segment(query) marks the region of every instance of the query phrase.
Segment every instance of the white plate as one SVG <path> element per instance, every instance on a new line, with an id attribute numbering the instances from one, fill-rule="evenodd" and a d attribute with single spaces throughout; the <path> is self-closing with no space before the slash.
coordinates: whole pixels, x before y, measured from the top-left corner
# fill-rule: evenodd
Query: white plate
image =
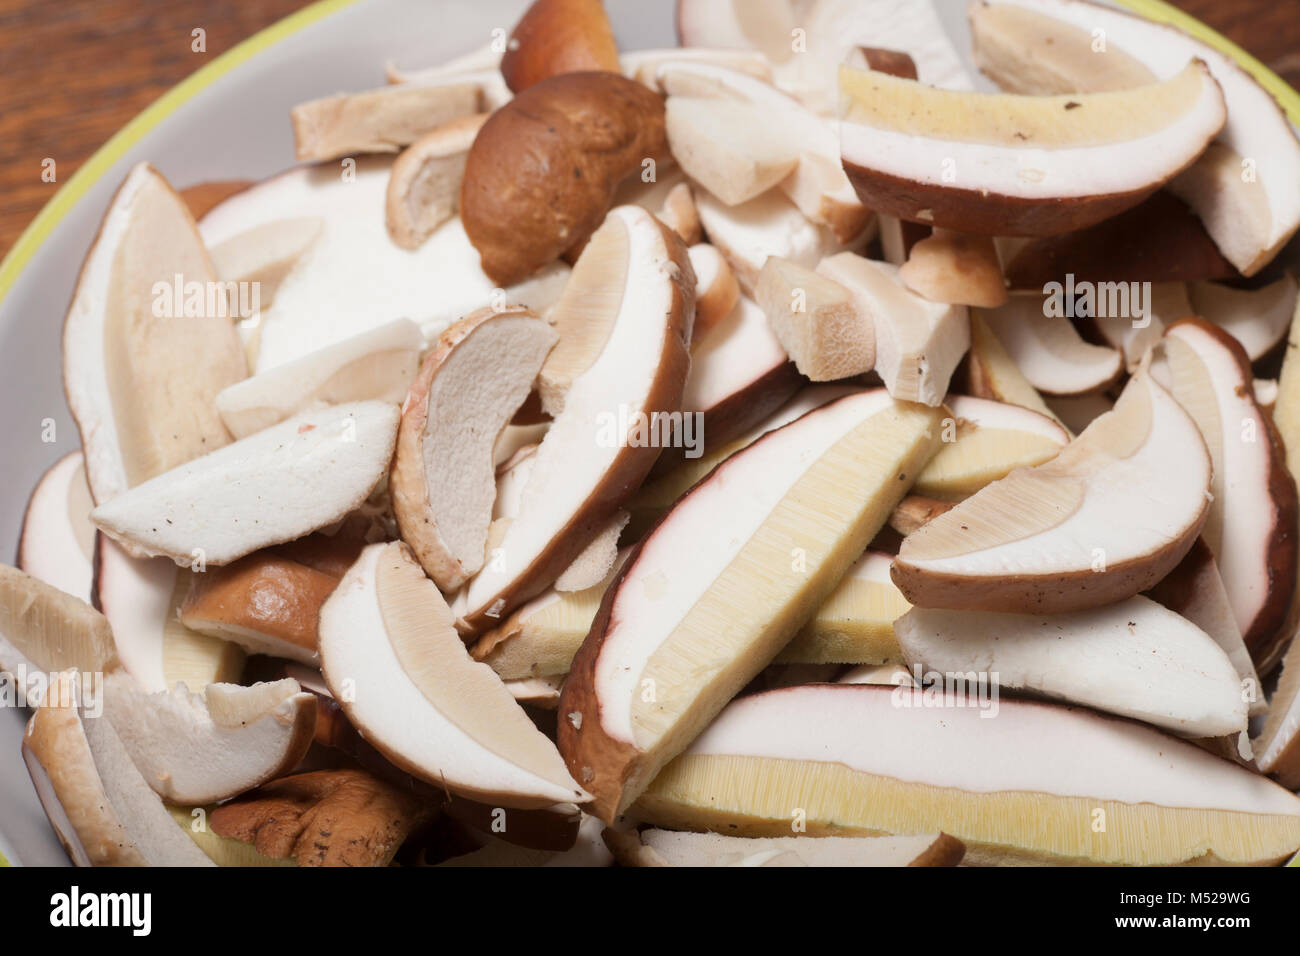
<path id="1" fill-rule="evenodd" d="M 6 443 L 0 462 L 0 548 L 14 553 L 27 495 L 47 466 L 80 444 L 62 393 L 59 350 L 62 322 L 81 262 L 112 195 L 131 165 L 149 160 L 178 188 L 205 181 L 263 178 L 294 164 L 288 112 L 294 104 L 331 93 L 383 86 L 386 60 L 410 69 L 434 64 L 485 45 L 497 30 L 509 31 L 527 4 L 525 0 L 325 0 L 276 25 L 216 60 L 166 95 L 101 149 L 57 194 L 0 267 L 0 408 L 6 409 Z M 67 865 L 67 860 L 37 800 L 18 750 L 26 712 L 9 709 L 0 711 L 0 852 L 14 865 Z M 622 50 L 674 45 L 672 0 L 605 0 Z M 937 0 L 940 16 L 959 51 L 969 49 L 964 0 Z M 53 420 L 57 441 L 42 442 L 47 420 Z M 1130 5 L 1155 8 L 1151 0 L 1130 0 Z"/>

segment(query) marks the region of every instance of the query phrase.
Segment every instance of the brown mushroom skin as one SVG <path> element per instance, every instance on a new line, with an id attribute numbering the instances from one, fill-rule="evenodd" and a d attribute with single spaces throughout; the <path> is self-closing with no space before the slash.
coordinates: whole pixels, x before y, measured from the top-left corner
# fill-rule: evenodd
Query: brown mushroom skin
<path id="1" fill-rule="evenodd" d="M 605 218 L 619 182 L 642 169 L 644 162 L 667 155 L 663 98 L 636 81 L 601 71 L 556 75 L 525 89 L 484 123 L 468 155 L 460 202 L 462 221 L 470 241 L 480 253 L 483 271 L 502 287 L 522 281 L 575 245 L 584 243 Z"/>
<path id="2" fill-rule="evenodd" d="M 501 72 L 510 90 L 516 93 L 552 76 L 574 72 L 597 71 L 620 72 L 618 51 L 608 17 L 600 0 L 535 0 L 514 28 L 501 61 Z"/>

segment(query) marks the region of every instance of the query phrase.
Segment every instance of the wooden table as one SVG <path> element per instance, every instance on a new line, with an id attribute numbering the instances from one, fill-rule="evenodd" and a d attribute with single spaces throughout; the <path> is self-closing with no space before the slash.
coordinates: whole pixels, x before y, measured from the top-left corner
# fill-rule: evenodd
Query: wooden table
<path id="1" fill-rule="evenodd" d="M 251 34 L 307 4 L 308 0 L 0 0 L 0 197 L 0 256 L 5 254 L 40 208 L 80 165 L 119 128 L 175 83 Z M 1300 87 L 1300 0 L 1177 0 L 1179 5 L 1253 53 L 1288 80 Z M 42 181 L 43 160 L 54 159 L 57 183 Z M 193 52 L 192 30 L 206 30 L 206 51 Z"/>

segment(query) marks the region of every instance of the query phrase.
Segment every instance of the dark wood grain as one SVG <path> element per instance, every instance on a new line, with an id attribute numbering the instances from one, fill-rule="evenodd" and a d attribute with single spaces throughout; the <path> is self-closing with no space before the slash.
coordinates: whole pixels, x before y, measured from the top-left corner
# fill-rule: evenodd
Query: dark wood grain
<path id="1" fill-rule="evenodd" d="M 0 0 L 0 204 L 0 257 L 7 251 L 40 208 L 88 157 L 129 120 L 177 82 L 251 34 L 307 4 L 307 0 Z M 1300 0 L 1178 0 L 1181 7 L 1242 45 L 1295 85 L 1300 85 Z M 206 52 L 192 52 L 192 31 L 201 26 L 206 32 Z M 42 160 L 55 159 L 57 183 L 42 182 Z"/>

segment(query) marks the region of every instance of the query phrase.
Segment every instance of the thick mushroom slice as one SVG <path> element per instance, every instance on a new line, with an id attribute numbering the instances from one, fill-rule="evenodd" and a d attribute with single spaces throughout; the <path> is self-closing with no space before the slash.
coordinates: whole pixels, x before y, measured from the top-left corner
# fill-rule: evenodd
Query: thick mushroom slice
<path id="1" fill-rule="evenodd" d="M 833 279 L 809 268 L 777 256 L 769 256 L 760 273 L 755 296 L 779 342 L 801 373 L 812 381 L 832 381 L 866 373 L 876 366 L 876 333 L 871 316 L 860 307 L 853 291 Z"/>
<path id="2" fill-rule="evenodd" d="M 404 407 L 390 483 L 394 514 L 402 535 L 432 579 L 447 592 L 455 590 L 483 566 L 496 489 L 493 450 L 499 436 L 529 394 L 540 369 L 558 339 L 555 330 L 528 309 L 484 307 L 449 328 L 423 362 Z"/>
<path id="3" fill-rule="evenodd" d="M 1136 205 L 1194 161 L 1223 127 L 1226 116 L 1222 92 L 1203 62 L 1192 59 L 1181 72 L 1162 82 L 1124 91 L 1036 97 L 943 90 L 879 72 L 839 68 L 844 105 L 840 131 L 844 169 L 866 206 L 889 214 L 963 232 L 994 236 L 1049 236 L 1084 228 Z"/>
<path id="4" fill-rule="evenodd" d="M 1097 4 L 1072 0 L 1000 0 L 972 6 L 970 16 L 977 64 L 1002 87 L 1024 93 L 1052 94 L 1100 90 L 1130 90 L 1158 79 L 1174 77 L 1193 57 L 1203 61 L 1221 88 L 1229 116 L 1220 136 L 1199 161 L 1171 184 L 1171 190 L 1193 208 L 1225 256 L 1245 275 L 1252 275 L 1269 262 L 1300 225 L 1300 198 L 1293 186 L 1300 177 L 1300 141 L 1273 96 L 1230 56 L 1172 26 Z M 1105 38 L 1105 49 L 1097 52 L 1095 40 L 1099 30 Z"/>
<path id="5" fill-rule="evenodd" d="M 947 833 L 967 845 L 966 863 L 1012 862 L 1164 865 L 1196 862 L 1230 864 L 1279 862 L 1300 847 L 1300 799 L 1259 775 L 1149 727 L 1085 710 L 1028 701 L 902 687 L 822 684 L 761 693 L 734 701 L 692 746 L 659 774 L 633 810 L 635 818 L 674 829 L 713 829 L 740 836 L 789 836 L 797 807 L 810 835 Z"/>
<path id="6" fill-rule="evenodd" d="M 961 842 L 941 833 L 888 837 L 800 837 L 750 838 L 711 833 L 699 833 L 649 829 L 636 833 L 607 829 L 604 837 L 621 865 L 643 867 L 856 867 L 957 866 L 965 852 Z"/>
<path id="7" fill-rule="evenodd" d="M 1179 563 L 1199 534 L 1210 507 L 1211 459 L 1192 419 L 1144 368 L 1131 379 L 1113 410 L 1097 419 L 1053 459 L 1034 468 L 1022 468 L 991 484 L 905 538 L 892 570 L 893 578 L 910 602 L 923 607 L 1044 613 L 1081 610 L 1130 597 L 1154 585 Z"/>
<path id="8" fill-rule="evenodd" d="M 71 667 L 89 673 L 97 673 L 118 666 L 112 630 L 106 618 L 84 601 L 29 574 L 0 563 L 0 670 L 12 674 L 48 674 Z"/>
<path id="9" fill-rule="evenodd" d="M 260 373 L 224 389 L 216 397 L 216 405 L 226 426 L 236 438 L 244 438 L 318 405 L 370 400 L 402 403 L 416 373 L 424 339 L 417 324 L 408 319 L 398 319 Z"/>
<path id="10" fill-rule="evenodd" d="M 88 519 L 94 505 L 84 469 L 84 457 L 79 450 L 64 456 L 46 471 L 31 494 L 24 516 L 16 564 L 25 572 L 84 601 L 91 599 L 95 529 Z"/>
<path id="11" fill-rule="evenodd" d="M 908 288 L 930 301 L 990 308 L 1001 306 L 1007 301 L 1007 291 L 997 253 L 992 240 L 985 236 L 971 236 L 937 228 L 931 235 L 921 238 L 912 245 L 899 271 L 899 277 Z"/>
<path id="12" fill-rule="evenodd" d="M 875 331 L 875 369 L 894 398 L 933 406 L 940 404 L 947 392 L 951 377 L 970 344 L 969 316 L 965 306 L 931 302 L 904 286 L 898 267 L 847 252 L 826 258 L 817 267 L 818 273 L 851 290 L 856 308 L 868 318 Z"/>
<path id="13" fill-rule="evenodd" d="M 449 607 L 402 542 L 368 546 L 320 611 L 321 669 L 331 692 L 360 733 L 392 763 L 420 779 L 460 795 L 506 807 L 535 808 L 563 802 L 584 802 L 590 797 L 571 780 L 553 744 L 538 731 L 490 668 L 471 659 L 456 631 Z"/>
<path id="14" fill-rule="evenodd" d="M 416 249 L 444 222 L 457 213 L 459 196 L 469 149 L 488 114 L 480 113 L 459 118 L 426 134 L 404 149 L 392 166 L 387 190 L 385 211 L 388 233 L 396 244 L 405 249 Z"/>
<path id="15" fill-rule="evenodd" d="M 337 95 L 302 103 L 291 110 L 296 160 L 314 162 L 362 153 L 396 152 L 450 121 L 479 112 L 481 108 L 481 93 L 478 84 L 451 79 L 447 82 L 390 86 L 364 92 Z"/>
<path id="16" fill-rule="evenodd" d="M 1167 329 L 1164 341 L 1171 391 L 1195 421 L 1213 462 L 1212 500 L 1204 531 L 1205 540 L 1214 554 L 1242 636 L 1260 673 L 1267 674 L 1279 659 L 1291 634 L 1284 627 L 1297 582 L 1297 517 L 1300 512 L 1295 481 L 1286 467 L 1284 446 L 1270 418 L 1255 402 L 1249 361 L 1242 347 L 1227 332 L 1200 319 L 1178 321 Z"/>
<path id="17" fill-rule="evenodd" d="M 647 474 L 664 447 L 673 444 L 673 419 L 680 410 L 689 362 L 688 345 L 694 313 L 695 284 L 686 250 L 679 237 L 638 206 L 623 206 L 611 211 L 603 228 L 611 235 L 589 254 L 604 258 L 605 280 L 600 286 L 619 303 L 609 315 L 600 351 L 576 350 L 568 355 L 590 354 L 585 367 L 573 367 L 571 383 L 564 393 L 563 406 L 539 446 L 532 471 L 522 493 L 520 515 L 511 522 L 498 546 L 501 560 L 489 562 L 456 597 L 456 612 L 471 629 L 486 629 L 553 582 L 606 525 Z M 606 246 L 621 246 L 623 255 L 605 256 Z"/>
<path id="18" fill-rule="evenodd" d="M 1012 295 L 1006 305 L 997 309 L 981 310 L 980 315 L 1027 380 L 1038 392 L 1055 395 L 1074 395 L 1099 391 L 1113 383 L 1124 371 L 1123 355 L 1115 348 L 1094 345 L 1084 341 L 1053 297 L 1035 293 L 1018 293 Z"/>
<path id="19" fill-rule="evenodd" d="M 1257 361 L 1274 350 L 1286 336 L 1296 309 L 1300 291 L 1295 276 L 1288 274 L 1273 282 L 1255 290 L 1245 290 L 1210 282 L 1194 282 L 1188 290 L 1192 307 L 1185 315 L 1197 315 L 1217 325 L 1233 336 L 1242 346 L 1251 362 Z"/>
<path id="20" fill-rule="evenodd" d="M 167 558 L 138 559 L 133 557 L 111 539 L 101 533 L 96 539 L 96 573 L 94 581 L 94 601 L 109 623 L 122 667 L 148 692 L 164 692 L 182 683 L 198 694 L 209 684 L 239 681 L 246 658 L 240 647 L 216 636 L 196 633 L 184 625 L 179 612 L 193 581 L 207 575 L 179 567 Z"/>
<path id="21" fill-rule="evenodd" d="M 890 578 L 892 556 L 881 552 L 868 550 L 849 569 L 814 615 L 776 658 L 777 663 L 883 664 L 902 660 L 893 629 L 894 622 L 911 607 Z"/>
<path id="22" fill-rule="evenodd" d="M 768 435 L 728 459 L 677 503 L 625 563 L 574 662 L 559 707 L 559 746 L 573 775 L 596 796 L 592 812 L 608 822 L 622 814 L 658 771 L 795 635 L 865 548 L 939 442 L 937 410 L 894 402 L 884 390 L 871 390 L 837 400 Z M 810 502 L 819 518 L 811 521 Z"/>
<path id="23" fill-rule="evenodd" d="M 1043 396 L 1026 378 L 984 318 L 980 310 L 971 310 L 970 319 L 971 344 L 963 365 L 955 376 L 954 390 L 976 397 L 1017 405 L 1050 417 L 1060 420 L 1045 402 Z"/>
<path id="24" fill-rule="evenodd" d="M 894 623 L 894 632 L 908 662 L 914 669 L 946 675 L 993 674 L 1001 691 L 1024 691 L 1140 720 L 1185 737 L 1218 737 L 1245 731 L 1248 709 L 1236 668 L 1221 647 L 1198 626 L 1147 598 L 1136 596 L 1113 605 L 1058 615 L 979 612 L 914 608 Z"/>
<path id="25" fill-rule="evenodd" d="M 247 375 L 243 350 L 230 315 L 226 286 L 221 284 L 185 203 L 151 166 L 136 165 L 117 192 L 84 264 L 63 329 L 63 374 L 69 405 L 81 433 L 87 478 L 96 504 L 103 504 L 124 491 L 231 441 L 212 401 L 218 392 Z"/>
<path id="26" fill-rule="evenodd" d="M 147 784 L 171 804 L 202 805 L 228 799 L 291 771 L 300 761 L 311 744 L 315 727 L 316 697 L 301 690 L 296 680 L 284 680 L 245 687 L 233 684 L 209 684 L 199 696 L 181 685 L 170 691 L 151 693 L 127 673 L 119 671 L 104 676 L 103 711 Z"/>
<path id="27" fill-rule="evenodd" d="M 214 865 L 175 820 L 135 766 L 110 720 L 92 715 L 95 704 L 77 671 L 60 672 L 28 725 L 21 750 L 38 795 L 57 834 L 75 866 L 209 866 Z"/>
<path id="28" fill-rule="evenodd" d="M 1049 417 L 1015 405 L 966 396 L 949 396 L 944 402 L 953 415 L 944 420 L 944 444 L 917 478 L 914 491 L 920 495 L 947 500 L 961 500 L 1019 467 L 1032 467 L 1043 463 L 1056 455 L 1072 437 L 1061 425 Z"/>
<path id="29" fill-rule="evenodd" d="M 741 204 L 776 186 L 789 176 L 800 162 L 799 147 L 780 125 L 772 125 L 769 110 L 753 102 L 690 96 L 669 96 L 665 105 L 666 130 L 672 154 L 692 180 L 729 205 Z"/>
<path id="30" fill-rule="evenodd" d="M 398 413 L 396 405 L 377 401 L 348 403 L 303 413 L 158 476 L 96 508 L 90 518 L 102 531 L 148 555 L 164 555 L 179 563 L 227 564 L 262 547 L 289 541 L 336 522 L 362 504 L 388 468 L 396 440 Z"/>

